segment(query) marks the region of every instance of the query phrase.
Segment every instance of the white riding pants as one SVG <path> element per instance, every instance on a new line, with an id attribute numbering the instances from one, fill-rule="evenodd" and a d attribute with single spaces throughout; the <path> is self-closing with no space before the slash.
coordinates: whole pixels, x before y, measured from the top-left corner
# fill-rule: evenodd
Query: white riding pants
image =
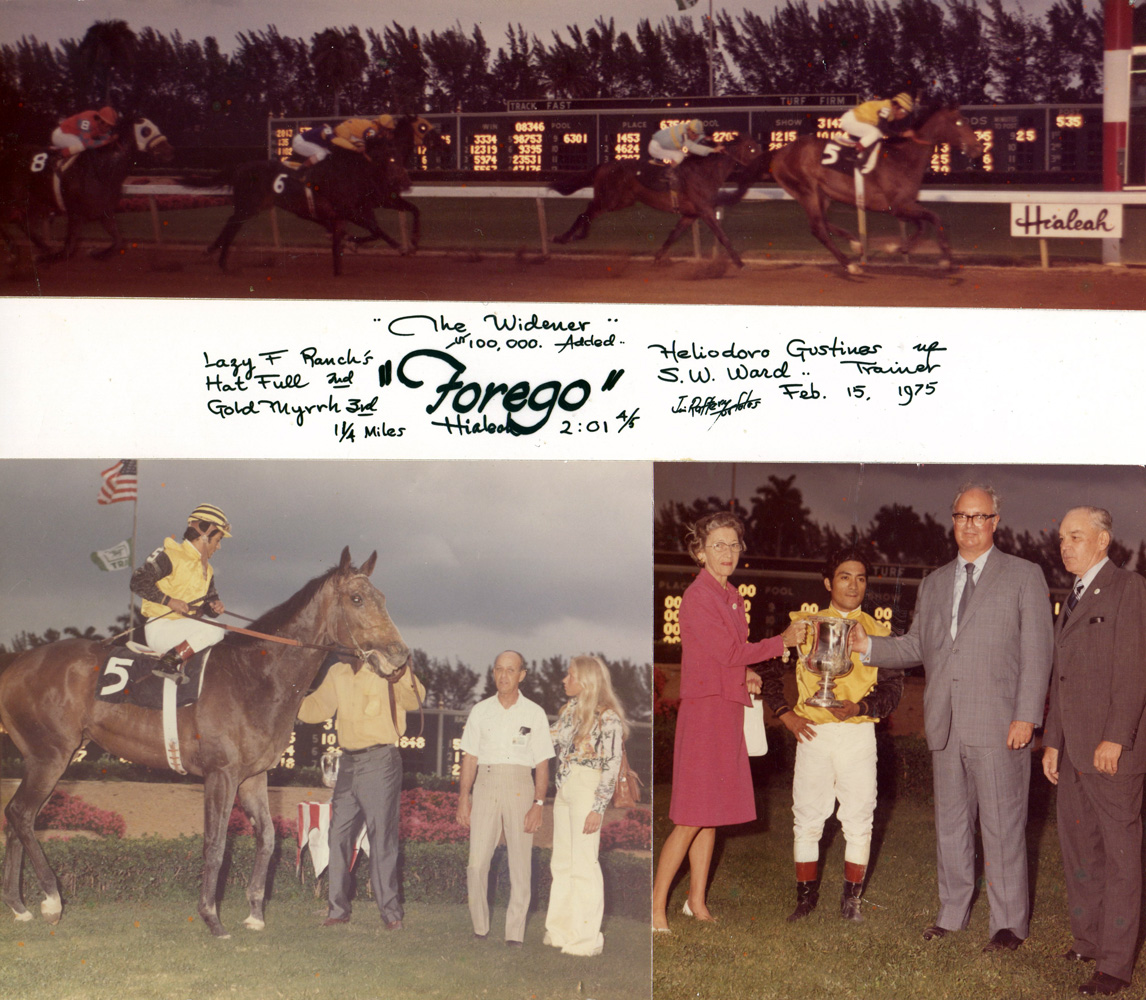
<path id="1" fill-rule="evenodd" d="M 793 781 L 794 859 L 796 863 L 818 861 L 820 841 L 825 823 L 839 804 L 838 815 L 845 839 L 845 861 L 866 866 L 869 858 L 874 811 L 877 797 L 875 724 L 871 722 L 857 723 L 828 723 L 815 725 L 815 738 L 797 744 Z"/>
<path id="2" fill-rule="evenodd" d="M 195 653 L 219 642 L 225 635 L 225 630 L 204 620 L 175 616 L 168 618 L 153 619 L 145 624 L 144 632 L 147 645 L 161 654 L 186 641 Z"/>

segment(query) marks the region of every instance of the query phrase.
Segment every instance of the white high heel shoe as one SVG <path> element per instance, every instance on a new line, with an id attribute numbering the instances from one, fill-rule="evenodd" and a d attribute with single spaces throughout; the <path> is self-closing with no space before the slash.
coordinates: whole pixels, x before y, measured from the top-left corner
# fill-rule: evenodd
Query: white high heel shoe
<path id="1" fill-rule="evenodd" d="M 695 915 L 691 908 L 687 899 L 684 902 L 682 910 L 683 915 L 690 917 L 695 917 Z"/>

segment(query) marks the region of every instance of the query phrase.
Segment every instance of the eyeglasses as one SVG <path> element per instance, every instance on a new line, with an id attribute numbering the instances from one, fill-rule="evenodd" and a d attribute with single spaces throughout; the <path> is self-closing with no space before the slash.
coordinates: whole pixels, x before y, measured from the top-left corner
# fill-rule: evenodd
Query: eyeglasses
<path id="1" fill-rule="evenodd" d="M 705 547 L 722 556 L 727 552 L 734 554 L 738 554 L 744 550 L 744 546 L 739 543 L 728 543 L 719 541 Z"/>
<path id="2" fill-rule="evenodd" d="M 952 520 L 958 525 L 964 526 L 969 523 L 977 527 L 982 527 L 989 521 L 997 517 L 997 514 L 981 514 L 983 513 L 970 514 L 959 512 L 952 512 Z"/>

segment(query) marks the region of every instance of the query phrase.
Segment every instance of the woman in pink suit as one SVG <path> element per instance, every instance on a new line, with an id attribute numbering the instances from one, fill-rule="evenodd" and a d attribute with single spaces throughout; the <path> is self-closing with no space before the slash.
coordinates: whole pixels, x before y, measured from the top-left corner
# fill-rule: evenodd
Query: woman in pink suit
<path id="1" fill-rule="evenodd" d="M 744 548 L 742 521 L 730 512 L 719 512 L 703 517 L 692 526 L 688 539 L 689 552 L 703 569 L 683 595 L 680 613 L 682 644 L 681 699 L 676 728 L 670 817 L 675 825 L 661 849 L 653 891 L 653 930 L 668 932 L 666 911 L 671 884 L 687 854 L 690 867 L 689 893 L 682 912 L 701 920 L 714 920 L 706 905 L 705 897 L 717 826 L 750 822 L 756 818 L 752 779 L 743 732 L 744 706 L 750 704 L 749 692 L 759 693 L 762 681 L 747 665 L 781 656 L 785 647 L 797 644 L 805 626 L 795 621 L 781 634 L 756 643 L 748 643 L 748 628 L 742 597 L 728 581 Z"/>

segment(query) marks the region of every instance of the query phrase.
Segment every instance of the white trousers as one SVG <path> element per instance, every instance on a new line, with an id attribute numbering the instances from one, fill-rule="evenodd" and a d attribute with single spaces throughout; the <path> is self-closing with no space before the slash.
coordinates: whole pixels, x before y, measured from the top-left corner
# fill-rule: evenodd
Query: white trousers
<path id="1" fill-rule="evenodd" d="M 682 150 L 663 146 L 654 140 L 650 140 L 648 150 L 651 158 L 658 161 L 671 161 L 677 164 L 681 163 L 686 157 L 686 153 Z"/>
<path id="2" fill-rule="evenodd" d="M 524 832 L 525 817 L 532 805 L 535 788 L 530 768 L 520 765 L 482 765 L 480 761 L 472 795 L 469 855 L 467 869 L 468 904 L 475 933 L 484 936 L 490 932 L 489 889 L 489 871 L 493 855 L 504 829 L 510 880 L 510 893 L 506 916 L 505 937 L 507 941 L 523 941 L 531 895 L 531 864 L 533 835 Z"/>
<path id="3" fill-rule="evenodd" d="M 314 157 L 316 162 L 323 160 L 329 155 L 329 151 L 326 147 L 307 141 L 296 135 L 292 140 L 292 150 L 304 160 Z"/>
<path id="4" fill-rule="evenodd" d="M 883 132 L 878 126 L 862 121 L 855 117 L 854 112 L 850 110 L 841 117 L 840 128 L 848 134 L 857 137 L 864 148 L 870 148 L 883 137 Z"/>
<path id="5" fill-rule="evenodd" d="M 603 878 L 598 858 L 601 830 L 587 836 L 583 831 L 585 820 L 592 807 L 602 772 L 593 768 L 574 766 L 558 791 L 554 803 L 554 826 L 551 862 L 552 883 L 546 922 L 548 943 L 567 954 L 588 956 L 600 953 L 604 940 L 600 931 L 604 910 Z"/>
<path id="6" fill-rule="evenodd" d="M 845 839 L 845 861 L 866 866 L 869 858 L 874 811 L 877 795 L 875 723 L 830 723 L 815 725 L 815 738 L 797 745 L 793 781 L 794 859 L 796 863 L 818 861 L 820 841 L 825 823 L 839 804 L 838 815 Z"/>
<path id="7" fill-rule="evenodd" d="M 225 636 L 225 630 L 201 619 L 173 616 L 169 618 L 156 619 L 145 623 L 144 633 L 147 644 L 154 650 L 161 654 L 186 641 L 196 653 L 217 643 Z"/>
<path id="8" fill-rule="evenodd" d="M 51 144 L 55 147 L 67 150 L 69 156 L 79 153 L 85 150 L 84 144 L 80 137 L 72 133 L 67 133 L 58 128 L 52 132 L 51 140 Z"/>

